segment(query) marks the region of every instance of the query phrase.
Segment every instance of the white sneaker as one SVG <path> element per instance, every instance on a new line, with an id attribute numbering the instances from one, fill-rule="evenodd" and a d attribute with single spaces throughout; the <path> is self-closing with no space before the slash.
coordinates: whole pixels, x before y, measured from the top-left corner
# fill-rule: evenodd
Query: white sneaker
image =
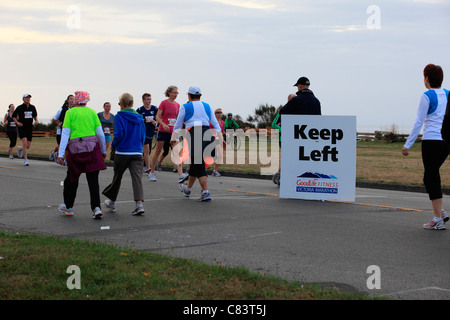
<path id="1" fill-rule="evenodd" d="M 138 216 L 144 214 L 145 211 L 143 205 L 141 204 L 137 206 L 136 206 L 132 213 L 132 215 Z"/>
<path id="2" fill-rule="evenodd" d="M 20 158 L 24 157 L 23 156 L 22 152 L 22 148 L 19 146 L 17 146 L 18 156 Z"/>
<path id="3" fill-rule="evenodd" d="M 183 173 L 179 176 L 178 183 L 183 183 L 188 180 L 189 176 L 189 174 L 187 173 Z"/>
<path id="4" fill-rule="evenodd" d="M 49 160 L 54 160 L 55 153 L 54 150 L 52 150 L 50 155 L 49 156 Z"/>
<path id="5" fill-rule="evenodd" d="M 93 211 L 93 219 L 101 219 L 102 217 L 102 213 L 100 208 L 98 207 L 96 207 Z"/>
<path id="6" fill-rule="evenodd" d="M 213 170 L 212 175 L 218 177 L 220 177 L 221 176 L 219 172 L 215 170 Z"/>
<path id="7" fill-rule="evenodd" d="M 24 161 L 24 166 L 29 166 L 29 164 L 28 159 Z"/>
<path id="8" fill-rule="evenodd" d="M 73 214 L 73 208 L 66 208 L 66 205 L 64 204 L 60 204 L 58 208 L 59 211 L 63 213 L 67 216 L 73 216 L 74 212 Z"/>
<path id="9" fill-rule="evenodd" d="M 201 195 L 201 197 L 196 200 L 198 201 L 208 201 L 212 200 L 211 196 L 209 192 L 202 192 Z"/>
<path id="10" fill-rule="evenodd" d="M 115 203 L 112 200 L 108 199 L 107 198 L 104 202 L 104 203 L 107 208 L 109 212 L 113 213 L 117 212 L 116 211 Z"/>
<path id="11" fill-rule="evenodd" d="M 179 189 L 183 194 L 185 197 L 189 198 L 191 193 L 191 190 L 188 190 L 188 189 L 187 185 L 183 184 L 179 184 Z"/>
<path id="12" fill-rule="evenodd" d="M 424 229 L 433 230 L 443 230 L 447 229 L 445 227 L 444 221 L 441 219 L 438 221 L 431 220 L 429 223 L 423 225 Z"/>
<path id="13" fill-rule="evenodd" d="M 444 209 L 442 209 L 442 219 L 444 222 L 444 223 L 448 222 L 449 218 L 449 217 Z"/>
<path id="14" fill-rule="evenodd" d="M 156 174 L 154 173 L 150 173 L 149 176 L 149 180 L 155 182 L 157 181 L 156 176 Z"/>

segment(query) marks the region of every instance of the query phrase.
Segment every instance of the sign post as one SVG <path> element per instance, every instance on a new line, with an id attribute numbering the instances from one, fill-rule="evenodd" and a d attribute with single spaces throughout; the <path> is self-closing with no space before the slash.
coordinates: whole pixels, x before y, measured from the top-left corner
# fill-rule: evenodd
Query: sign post
<path id="1" fill-rule="evenodd" d="M 356 169 L 356 116 L 287 115 L 282 115 L 281 169 L 280 192 L 280 198 L 287 198 L 313 200 L 332 200 L 355 201 Z"/>

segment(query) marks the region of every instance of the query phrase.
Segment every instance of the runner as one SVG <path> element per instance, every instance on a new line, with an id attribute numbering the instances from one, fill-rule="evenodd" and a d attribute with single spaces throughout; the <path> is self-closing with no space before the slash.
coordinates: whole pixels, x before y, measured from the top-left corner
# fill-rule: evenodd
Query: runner
<path id="1" fill-rule="evenodd" d="M 224 126 L 225 130 L 230 129 L 238 129 L 239 127 L 239 126 L 235 120 L 233 118 L 233 114 L 228 112 L 227 117 L 225 120 Z"/>
<path id="2" fill-rule="evenodd" d="M 175 100 L 178 95 L 178 88 L 175 86 L 169 86 L 166 91 L 165 96 L 169 98 L 163 101 L 162 101 L 157 111 L 156 120 L 159 124 L 157 136 L 157 141 L 154 153 L 152 157 L 151 171 L 149 177 L 150 181 L 157 182 L 155 171 L 155 169 L 165 141 L 170 141 L 173 130 L 174 125 L 176 121 L 180 106 Z M 182 172 L 181 165 L 177 166 L 178 175 L 181 176 Z"/>
<path id="3" fill-rule="evenodd" d="M 143 106 L 142 106 L 135 111 L 143 116 L 146 129 L 146 137 L 143 148 L 143 152 L 145 169 L 145 173 L 149 174 L 151 166 L 150 165 L 150 157 L 152 142 L 157 123 L 156 118 L 156 114 L 158 110 L 157 106 L 151 105 L 152 98 L 150 93 L 144 93 L 142 97 Z"/>
<path id="4" fill-rule="evenodd" d="M 221 140 L 222 139 L 215 139 L 216 141 L 217 146 L 214 150 L 215 154 L 212 156 L 216 159 L 215 161 L 215 165 L 212 174 L 213 176 L 220 177 L 221 175 L 218 171 L 219 168 L 223 161 L 223 156 L 224 150 L 226 147 L 226 142 Z M 225 136 L 224 122 L 221 118 L 223 113 L 221 108 L 217 108 L 214 112 L 215 117 L 221 129 L 220 135 L 221 134 L 223 138 Z M 210 127 L 212 129 L 214 128 L 211 122 Z M 222 143 L 222 146 L 219 145 L 219 143 Z"/>
<path id="5" fill-rule="evenodd" d="M 100 120 L 105 137 L 106 148 L 107 152 L 111 144 L 111 131 L 113 128 L 114 116 L 115 115 L 110 112 L 111 110 L 111 105 L 109 102 L 105 102 L 103 106 L 104 111 L 97 114 Z"/>
<path id="6" fill-rule="evenodd" d="M 15 110 L 12 116 L 18 127 L 18 132 L 19 136 L 22 141 L 22 146 L 20 149 L 22 155 L 24 159 L 24 165 L 29 166 L 27 155 L 28 150 L 31 146 L 32 137 L 33 131 L 33 118 L 36 126 L 38 124 L 37 111 L 35 106 L 30 104 L 31 96 L 30 94 L 23 94 L 23 104 L 18 106 Z"/>
<path id="7" fill-rule="evenodd" d="M 6 132 L 8 137 L 10 141 L 9 150 L 9 157 L 10 159 L 14 159 L 13 152 L 13 148 L 16 146 L 17 138 L 18 131 L 16 123 L 13 118 L 12 116 L 14 112 L 15 106 L 14 108 L 14 104 L 10 104 L 8 108 L 8 112 L 5 115 L 3 123 L 6 128 Z"/>
<path id="8" fill-rule="evenodd" d="M 409 136 L 401 151 L 404 156 L 409 156 L 409 150 L 415 142 L 423 126 L 423 132 L 421 144 L 422 158 L 424 169 L 423 181 L 430 200 L 434 216 L 430 222 L 423 225 L 423 228 L 429 230 L 445 230 L 445 223 L 449 218 L 443 207 L 443 195 L 441 185 L 440 168 L 443 164 L 448 156 L 450 150 L 450 146 L 443 138 L 442 132 L 444 119 L 449 93 L 447 89 L 441 88 L 444 75 L 441 67 L 433 64 L 429 64 L 423 69 L 424 85 L 428 90 L 422 94 L 417 113 L 416 120 Z"/>
<path id="9" fill-rule="evenodd" d="M 171 140 L 173 144 L 179 143 L 178 135 L 183 125 L 188 129 L 189 133 L 187 141 L 188 142 L 190 161 L 189 175 L 187 185 L 183 184 L 179 184 L 179 188 L 185 197 L 189 197 L 194 183 L 198 178 L 201 188 L 201 196 L 197 201 L 209 201 L 212 199 L 208 189 L 207 179 L 207 175 L 204 157 L 204 151 L 207 145 L 211 143 L 210 141 L 204 141 L 203 137 L 206 132 L 210 130 L 210 123 L 212 124 L 220 140 L 221 140 L 221 129 L 219 124 L 213 114 L 211 107 L 207 103 L 200 101 L 202 95 L 199 87 L 190 87 L 188 92 L 189 102 L 181 107 L 174 128 L 174 133 Z M 200 139 L 194 137 L 199 134 L 202 135 Z M 199 155 L 202 159 L 197 159 Z"/>
<path id="10" fill-rule="evenodd" d="M 280 111 L 281 107 L 279 107 L 277 111 L 277 114 L 272 123 L 272 128 L 277 129 L 279 132 L 279 146 L 281 149 L 281 124 Z M 280 185 L 280 169 L 281 171 L 280 165 L 278 171 L 273 175 L 272 180 L 275 184 Z M 293 94 L 293 93 L 289 95 L 287 101 L 289 102 L 292 98 L 296 97 L 296 94 Z"/>
<path id="11" fill-rule="evenodd" d="M 73 107 L 74 103 L 74 97 L 73 95 L 69 95 L 63 105 L 57 112 L 53 118 L 53 122 L 57 125 L 57 133 L 56 137 L 57 145 L 53 151 L 52 149 L 50 156 L 49 155 L 49 160 L 54 160 L 57 164 L 58 162 L 58 156 L 57 158 L 60 143 L 61 139 L 61 134 L 63 121 L 65 116 L 65 114 L 69 109 Z"/>

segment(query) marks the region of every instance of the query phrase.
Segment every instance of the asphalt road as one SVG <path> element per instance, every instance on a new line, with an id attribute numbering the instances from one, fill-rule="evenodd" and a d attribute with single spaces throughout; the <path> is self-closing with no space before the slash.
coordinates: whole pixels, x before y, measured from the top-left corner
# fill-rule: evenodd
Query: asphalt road
<path id="1" fill-rule="evenodd" d="M 81 178 L 73 217 L 64 216 L 56 209 L 62 201 L 62 187 L 60 183 L 65 177 L 66 169 L 49 161 L 30 160 L 30 167 L 24 167 L 21 159 L 0 158 L 0 192 L 1 196 L 0 229 L 12 232 L 26 232 L 108 242 L 116 245 L 229 266 L 242 266 L 263 274 L 272 274 L 286 279 L 318 284 L 343 290 L 363 292 L 376 296 L 380 295 L 395 299 L 427 299 L 450 300 L 450 231 L 427 231 L 421 226 L 432 218 L 428 196 L 423 193 L 357 188 L 355 203 L 350 203 L 279 199 L 278 193 L 279 188 L 269 180 L 231 177 L 209 177 L 208 182 L 213 201 L 205 203 L 195 201 L 200 193 L 199 184 L 194 185 L 191 198 L 184 198 L 178 189 L 177 174 L 170 172 L 157 173 L 158 182 L 152 182 L 144 175 L 146 213 L 139 217 L 131 216 L 134 204 L 129 173 L 125 174 L 117 204 L 117 213 L 111 214 L 103 207 L 104 216 L 102 220 L 91 220 L 88 189 L 84 174 Z M 112 180 L 113 170 L 109 168 L 100 174 L 101 191 Z M 450 197 L 444 196 L 444 205 L 450 209 Z M 380 284 L 380 289 L 370 289 L 367 284 Z M 371 266 L 379 268 L 375 274 Z"/>

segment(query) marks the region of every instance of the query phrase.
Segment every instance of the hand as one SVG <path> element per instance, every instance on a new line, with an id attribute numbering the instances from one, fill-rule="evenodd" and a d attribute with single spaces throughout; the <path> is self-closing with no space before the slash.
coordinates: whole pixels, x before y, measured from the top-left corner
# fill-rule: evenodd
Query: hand
<path id="1" fill-rule="evenodd" d="M 18 126 L 21 127 L 24 125 L 20 122 L 18 122 Z"/>
<path id="2" fill-rule="evenodd" d="M 170 129 L 168 125 L 164 124 L 162 125 L 165 130 L 169 130 Z"/>
<path id="3" fill-rule="evenodd" d="M 60 157 L 58 157 L 58 164 L 63 165 L 64 165 L 64 159 Z"/>
<path id="4" fill-rule="evenodd" d="M 105 153 L 106 154 L 102 154 L 102 158 L 105 159 L 106 159 L 107 154 Z"/>
<path id="5" fill-rule="evenodd" d="M 402 153 L 404 156 L 408 156 L 409 154 L 409 149 L 404 147 L 402 149 Z"/>

